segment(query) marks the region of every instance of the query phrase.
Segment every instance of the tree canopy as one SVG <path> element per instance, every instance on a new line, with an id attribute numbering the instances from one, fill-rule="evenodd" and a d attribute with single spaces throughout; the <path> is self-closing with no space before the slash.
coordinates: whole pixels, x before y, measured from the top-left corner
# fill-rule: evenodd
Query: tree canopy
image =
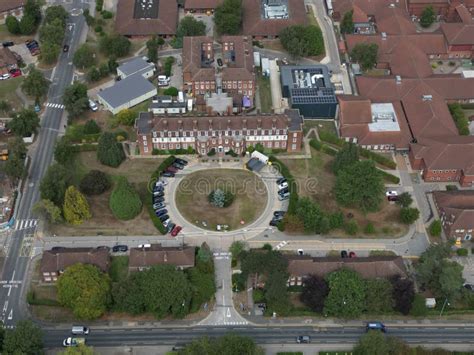
<path id="1" fill-rule="evenodd" d="M 65 200 L 63 206 L 63 211 L 65 220 L 70 224 L 77 225 L 82 224 L 86 220 L 92 218 L 89 205 L 86 199 L 78 189 L 74 186 L 69 186 L 65 194 Z"/>
<path id="2" fill-rule="evenodd" d="M 25 165 L 25 159 L 27 150 L 24 142 L 21 137 L 14 137 L 8 141 L 8 145 L 9 155 L 8 159 L 5 163 L 4 169 L 6 174 L 13 180 L 15 181 L 24 177 L 27 173 Z"/>
<path id="3" fill-rule="evenodd" d="M 214 15 L 214 21 L 216 29 L 219 34 L 235 35 L 239 33 L 241 28 L 242 20 L 242 0 L 224 0 L 222 4 L 216 8 Z"/>
<path id="4" fill-rule="evenodd" d="M 73 84 L 66 88 L 63 97 L 63 102 L 66 110 L 71 118 L 76 118 L 89 108 L 89 99 L 87 93 L 87 87 L 85 84 L 78 82 L 74 82 Z"/>
<path id="5" fill-rule="evenodd" d="M 373 161 L 368 160 L 364 160 L 352 164 L 339 172 L 337 176 L 334 190 L 337 201 L 343 206 L 360 208 L 364 212 L 378 211 L 383 200 L 385 189 L 382 176 L 377 169 Z"/>
<path id="6" fill-rule="evenodd" d="M 330 316 L 337 316 L 347 318 L 357 318 L 365 310 L 366 306 L 365 298 L 366 298 L 366 286 L 364 281 L 356 271 L 343 268 L 328 274 L 327 279 L 329 286 L 329 293 L 324 305 L 324 312 Z"/>
<path id="7" fill-rule="evenodd" d="M 342 170 L 348 167 L 355 162 L 359 161 L 359 151 L 358 146 L 352 143 L 347 143 L 338 151 L 332 164 L 332 172 L 336 175 Z"/>
<path id="8" fill-rule="evenodd" d="M 183 48 L 183 37 L 192 36 L 204 36 L 206 33 L 206 25 L 204 22 L 197 20 L 191 16 L 185 16 L 180 22 L 177 29 L 175 38 L 173 41 L 173 46 L 176 48 Z"/>
<path id="9" fill-rule="evenodd" d="M 400 211 L 400 218 L 403 223 L 407 224 L 411 224 L 413 223 L 419 218 L 420 212 L 417 208 L 403 207 Z"/>
<path id="10" fill-rule="evenodd" d="M 142 202 L 138 194 L 133 187 L 127 180 L 125 177 L 119 177 L 117 180 L 116 185 L 110 196 L 109 205 L 110 208 L 115 217 L 121 220 L 129 220 L 134 218 L 141 212 L 142 206 Z"/>
<path id="11" fill-rule="evenodd" d="M 420 25 L 425 28 L 426 28 L 432 25 L 434 22 L 436 18 L 435 12 L 433 6 L 429 5 L 423 11 L 420 17 Z"/>
<path id="12" fill-rule="evenodd" d="M 75 152 L 74 147 L 73 147 L 71 142 L 67 136 L 62 136 L 60 140 L 56 143 L 54 151 L 54 158 L 58 163 L 63 165 L 67 165 L 71 163 L 75 154 Z"/>
<path id="13" fill-rule="evenodd" d="M 214 355 L 218 354 L 233 355 L 263 355 L 264 353 L 263 349 L 257 346 L 255 342 L 252 338 L 231 333 L 227 333 L 226 335 L 216 338 L 205 337 L 194 340 L 186 346 L 184 350 L 179 352 L 180 355 Z"/>
<path id="14" fill-rule="evenodd" d="M 41 198 L 52 201 L 58 207 L 63 205 L 64 200 L 64 196 L 67 188 L 71 185 L 72 181 L 72 175 L 69 169 L 66 168 L 62 165 L 56 163 L 50 166 L 49 166 L 40 184 L 40 190 Z"/>
<path id="15" fill-rule="evenodd" d="M 321 30 L 319 27 L 312 25 L 304 26 L 306 25 L 295 25 L 293 26 L 289 26 L 283 29 L 279 34 L 281 43 L 286 51 L 293 57 L 317 56 L 324 53 L 324 42 Z"/>
<path id="16" fill-rule="evenodd" d="M 122 163 L 125 158 L 125 154 L 123 150 L 122 146 L 116 139 L 114 134 L 109 132 L 104 132 L 100 137 L 98 143 L 97 157 L 100 162 L 105 165 L 113 167 L 118 167 Z"/>
<path id="17" fill-rule="evenodd" d="M 43 350 L 43 334 L 41 329 L 31 321 L 27 320 L 19 320 L 14 329 L 6 329 L 5 336 L 3 343 L 3 354 L 19 354 L 34 355 L 41 354 Z"/>
<path id="18" fill-rule="evenodd" d="M 385 336 L 382 332 L 378 331 L 369 331 L 369 332 L 361 336 L 358 343 L 354 348 L 353 355 L 395 355 L 408 354 L 412 352 L 412 349 L 402 341 L 397 338 L 389 336 Z"/>
<path id="19" fill-rule="evenodd" d="M 377 59 L 378 45 L 374 43 L 357 43 L 354 47 L 350 55 L 353 60 L 359 63 L 363 70 L 368 70 L 373 68 L 377 64 Z"/>
<path id="20" fill-rule="evenodd" d="M 90 170 L 81 180 L 80 185 L 80 189 L 84 194 L 89 195 L 99 195 L 111 188 L 111 183 L 110 179 L 107 174 L 101 171 L 97 170 Z"/>
<path id="21" fill-rule="evenodd" d="M 399 205 L 403 207 L 408 207 L 412 204 L 413 200 L 413 199 L 410 193 L 408 192 L 403 192 L 402 194 L 398 195 L 398 198 L 396 202 Z"/>
<path id="22" fill-rule="evenodd" d="M 300 296 L 300 300 L 309 308 L 313 311 L 320 313 L 324 310 L 324 304 L 325 300 L 329 293 L 329 288 L 328 284 L 325 279 L 322 278 L 315 275 L 311 275 L 311 276 L 305 279 L 303 283 L 303 288 L 302 292 Z"/>
<path id="23" fill-rule="evenodd" d="M 105 312 L 110 301 L 110 280 L 108 275 L 101 272 L 96 266 L 88 264 L 76 264 L 67 268 L 63 274 L 59 278 L 57 282 L 58 300 L 62 305 L 71 309 L 77 318 L 82 319 L 90 320 L 98 318 Z"/>
<path id="24" fill-rule="evenodd" d="M 63 221 L 62 212 L 61 208 L 55 205 L 52 201 L 44 199 L 42 199 L 35 204 L 32 210 L 36 213 L 42 214 L 47 220 L 50 223 L 58 223 Z"/>
<path id="25" fill-rule="evenodd" d="M 40 22 L 41 18 L 41 13 L 40 6 L 38 2 L 34 0 L 27 0 L 24 7 L 23 16 L 20 21 L 16 17 L 11 15 L 7 16 L 6 21 L 7 30 L 11 33 L 16 35 L 20 34 L 25 35 L 29 35 L 35 32 Z"/>
<path id="26" fill-rule="evenodd" d="M 118 58 L 126 56 L 130 50 L 131 44 L 130 40 L 126 37 L 118 34 L 112 35 L 104 35 L 100 38 L 99 43 L 99 49 L 108 56 Z"/>
<path id="27" fill-rule="evenodd" d="M 39 99 L 47 94 L 49 86 L 49 81 L 45 78 L 43 74 L 32 65 L 28 67 L 29 72 L 28 76 L 25 77 L 21 86 L 23 92 L 30 96 L 34 97 L 37 102 Z"/>
<path id="28" fill-rule="evenodd" d="M 391 278 L 392 288 L 392 295 L 394 303 L 393 309 L 405 315 L 409 314 L 411 309 L 415 294 L 414 285 L 412 280 L 408 279 L 403 279 L 399 276 Z"/>
<path id="29" fill-rule="evenodd" d="M 63 355 L 94 355 L 94 351 L 92 347 L 87 346 L 83 344 L 79 344 L 78 346 L 74 347 L 68 347 L 68 348 L 59 354 Z"/>
<path id="30" fill-rule="evenodd" d="M 318 234 L 324 233 L 329 230 L 329 219 L 325 215 L 318 204 L 307 197 L 305 197 L 298 200 L 295 214 L 303 221 L 305 231 Z"/>
<path id="31" fill-rule="evenodd" d="M 158 49 L 160 45 L 157 37 L 153 36 L 151 39 L 146 42 L 147 51 L 147 55 L 149 60 L 154 63 L 157 63 L 158 59 Z"/>
<path id="32" fill-rule="evenodd" d="M 340 27 L 341 33 L 346 34 L 353 34 L 354 32 L 353 12 L 353 10 L 352 10 L 345 13 L 342 20 L 340 24 Z"/>
<path id="33" fill-rule="evenodd" d="M 392 294 L 392 284 L 388 280 L 384 279 L 370 279 L 366 281 L 366 290 L 367 294 L 366 301 L 366 308 L 369 313 L 374 314 L 383 314 L 392 311 L 392 305 L 393 301 Z"/>
<path id="34" fill-rule="evenodd" d="M 84 43 L 75 51 L 73 59 L 73 62 L 76 67 L 84 69 L 93 66 L 96 62 L 94 50 L 86 43 Z"/>

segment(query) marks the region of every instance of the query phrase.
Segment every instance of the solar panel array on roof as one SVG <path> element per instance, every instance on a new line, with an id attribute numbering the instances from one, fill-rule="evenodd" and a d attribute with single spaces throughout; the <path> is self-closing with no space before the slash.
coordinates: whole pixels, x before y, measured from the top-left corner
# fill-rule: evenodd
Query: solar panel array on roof
<path id="1" fill-rule="evenodd" d="M 159 0 L 135 0 L 134 13 L 134 18 L 137 19 L 154 19 L 158 18 L 158 16 Z"/>

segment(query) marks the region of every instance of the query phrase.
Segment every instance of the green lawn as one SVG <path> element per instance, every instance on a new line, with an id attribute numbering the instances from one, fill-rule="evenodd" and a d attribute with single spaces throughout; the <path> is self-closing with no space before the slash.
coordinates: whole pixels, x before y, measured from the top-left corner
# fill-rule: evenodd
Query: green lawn
<path id="1" fill-rule="evenodd" d="M 12 78 L 5 80 L 0 83 L 0 99 L 8 102 L 15 111 L 20 110 L 23 106 L 22 102 L 16 93 L 16 89 L 20 86 L 24 79 L 21 75 L 20 77 Z"/>
<path id="2" fill-rule="evenodd" d="M 334 123 L 334 120 L 312 119 L 307 119 L 304 121 L 303 128 L 303 132 L 305 136 L 311 128 L 315 128 L 319 131 L 317 132 L 323 131 L 327 131 L 334 134 L 338 134 Z"/>
<path id="3" fill-rule="evenodd" d="M 113 283 L 114 282 L 120 282 L 126 279 L 128 272 L 129 257 L 127 256 L 116 256 L 111 258 L 111 263 L 109 271 L 109 275 Z"/>
<path id="4" fill-rule="evenodd" d="M 261 105 L 261 112 L 264 113 L 271 113 L 272 111 L 272 103 L 271 90 L 270 81 L 269 77 L 265 77 L 260 74 L 262 73 L 258 73 L 257 76 L 257 84 L 259 88 L 259 93 Z"/>

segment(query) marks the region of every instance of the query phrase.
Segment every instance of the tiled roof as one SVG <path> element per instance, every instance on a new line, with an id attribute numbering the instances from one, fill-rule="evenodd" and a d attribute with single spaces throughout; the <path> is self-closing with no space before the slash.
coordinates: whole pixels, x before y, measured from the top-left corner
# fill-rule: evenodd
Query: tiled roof
<path id="1" fill-rule="evenodd" d="M 377 278 L 388 278 L 399 275 L 403 277 L 407 276 L 406 270 L 403 261 L 401 257 L 378 257 L 338 258 L 332 257 L 313 258 L 309 257 L 292 255 L 287 257 L 288 261 L 288 271 L 291 277 L 304 277 L 310 275 L 315 275 L 323 277 L 332 272 L 340 269 L 344 267 L 355 271 L 361 275 L 361 277 L 368 279 Z"/>
<path id="2" fill-rule="evenodd" d="M 0 68 L 8 67 L 17 64 L 17 61 L 14 55 L 10 50 L 8 47 L 0 47 Z"/>
<path id="3" fill-rule="evenodd" d="M 198 9 L 214 9 L 218 7 L 223 1 L 224 0 L 185 0 L 184 8 L 187 10 Z"/>
<path id="4" fill-rule="evenodd" d="M 115 22 L 115 30 L 122 35 L 131 36 L 164 35 L 174 35 L 176 32 L 178 21 L 178 6 L 176 0 L 153 0 L 158 3 L 158 18 L 152 18 L 143 19 L 139 18 L 134 18 L 135 4 L 136 0 L 119 0 L 117 6 L 117 10 Z"/>
<path id="5" fill-rule="evenodd" d="M 143 267 L 149 267 L 157 265 L 172 265 L 178 267 L 193 267 L 195 263 L 195 247 L 162 247 L 161 244 L 152 244 L 150 248 L 130 248 L 129 265 L 129 269 L 135 269 Z"/>
<path id="6" fill-rule="evenodd" d="M 215 81 L 215 71 L 214 67 L 206 68 L 201 67 L 201 45 L 204 43 L 213 43 L 212 37 L 200 36 L 194 37 L 183 37 L 183 78 L 185 82 L 192 81 Z"/>
<path id="7" fill-rule="evenodd" d="M 243 21 L 242 26 L 244 35 L 261 36 L 278 36 L 281 30 L 289 26 L 298 25 L 303 25 L 307 23 L 307 18 L 304 1 L 298 0 L 288 0 L 288 7 L 289 19 L 263 19 L 261 12 L 261 0 L 242 0 L 243 14 Z"/>
<path id="8" fill-rule="evenodd" d="M 474 191 L 470 190 L 463 190 L 459 191 L 433 191 L 433 197 L 439 212 L 445 214 L 445 227 L 449 227 L 451 231 L 458 229 L 464 229 L 465 231 L 474 229 Z"/>
<path id="9" fill-rule="evenodd" d="M 0 13 L 13 10 L 18 8 L 24 6 L 24 5 L 26 1 L 24 0 L 1 0 L 0 3 Z"/>
<path id="10" fill-rule="evenodd" d="M 50 250 L 44 251 L 40 266 L 40 272 L 56 272 L 63 271 L 70 266 L 78 263 L 96 265 L 102 272 L 107 272 L 110 264 L 109 251 L 104 248 L 61 248 L 57 250 Z"/>
<path id="11" fill-rule="evenodd" d="M 441 30 L 446 38 L 449 45 L 474 45 L 474 24 L 454 23 L 441 23 Z"/>

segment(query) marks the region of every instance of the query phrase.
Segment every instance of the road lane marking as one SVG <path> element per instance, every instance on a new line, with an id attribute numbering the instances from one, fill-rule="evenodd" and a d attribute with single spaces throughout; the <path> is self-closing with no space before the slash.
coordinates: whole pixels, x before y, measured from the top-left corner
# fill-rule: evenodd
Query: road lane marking
<path id="1" fill-rule="evenodd" d="M 8 300 L 6 301 L 5 302 L 3 309 L 3 313 L 7 313 L 6 312 L 8 308 Z"/>

